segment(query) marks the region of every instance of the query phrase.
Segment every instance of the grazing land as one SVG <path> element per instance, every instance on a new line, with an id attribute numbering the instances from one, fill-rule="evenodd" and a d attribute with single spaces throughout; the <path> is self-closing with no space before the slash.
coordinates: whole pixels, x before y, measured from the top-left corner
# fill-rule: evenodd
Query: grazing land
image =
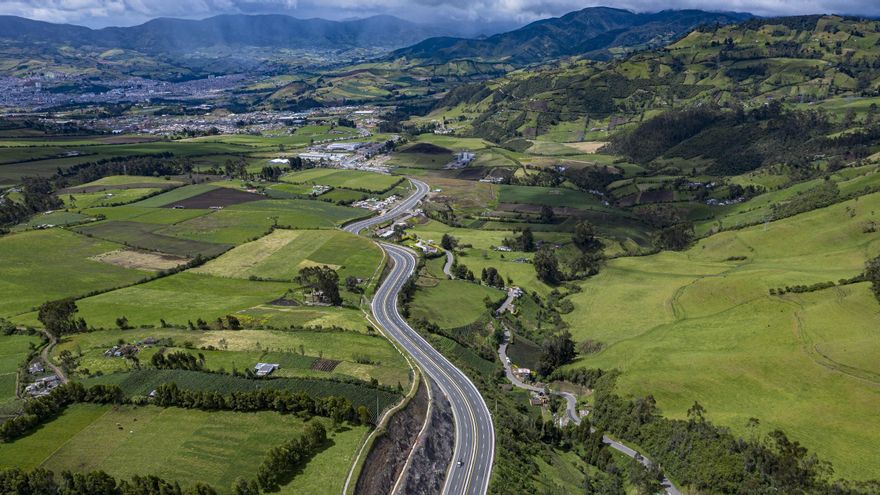
<path id="1" fill-rule="evenodd" d="M 404 179 L 400 177 L 385 175 L 355 170 L 343 170 L 323 168 L 315 168 L 308 170 L 293 173 L 283 176 L 282 181 L 294 184 L 314 184 L 375 193 L 382 193 L 392 188 Z"/>
<path id="2" fill-rule="evenodd" d="M 295 416 L 268 412 L 247 413 L 233 412 L 209 412 L 171 408 L 122 406 L 118 407 L 81 404 L 72 406 L 44 428 L 11 444 L 0 446 L 0 457 L 3 467 L 44 468 L 59 472 L 66 470 L 85 471 L 102 470 L 121 478 L 152 474 L 179 481 L 185 488 L 199 481 L 209 483 L 223 493 L 228 493 L 234 480 L 239 477 L 250 478 L 262 462 L 268 450 L 294 437 L 303 426 L 303 421 Z M 349 426 L 334 430 L 330 422 L 326 421 L 330 441 L 308 464 L 294 482 L 282 488 L 281 493 L 297 493 L 306 486 L 312 486 L 312 493 L 339 493 L 348 465 L 345 461 L 353 459 L 358 443 L 366 428 Z M 325 421 L 319 418 L 311 421 Z"/>
<path id="3" fill-rule="evenodd" d="M 572 366 L 616 368 L 624 372 L 618 382 L 628 394 L 653 394 L 664 414 L 682 418 L 695 399 L 707 408 L 710 419 L 744 433 L 749 417 L 758 417 L 763 429 L 782 428 L 823 457 L 832 460 L 839 475 L 857 477 L 880 469 L 870 452 L 879 438 L 871 425 L 880 401 L 878 367 L 866 356 L 880 353 L 872 336 L 880 323 L 867 284 L 860 283 L 803 294 L 769 295 L 770 289 L 847 279 L 859 274 L 867 258 L 880 254 L 880 236 L 862 231 L 864 223 L 878 217 L 880 195 L 875 194 L 761 226 L 710 236 L 686 252 L 613 260 L 599 275 L 581 284 L 583 291 L 570 297 L 576 309 L 565 318 L 578 340 L 595 339 L 608 346 L 602 352 L 582 358 Z M 640 311 L 628 310 L 635 303 Z"/>
<path id="4" fill-rule="evenodd" d="M 133 283 L 147 276 L 150 272 L 94 261 L 93 257 L 122 249 L 123 245 L 85 236 L 61 229 L 52 229 L 17 233 L 0 237 L 0 258 L 4 259 L 3 275 L 0 279 L 0 317 L 8 317 L 27 312 L 46 301 L 81 295 L 98 290 L 104 290 Z"/>

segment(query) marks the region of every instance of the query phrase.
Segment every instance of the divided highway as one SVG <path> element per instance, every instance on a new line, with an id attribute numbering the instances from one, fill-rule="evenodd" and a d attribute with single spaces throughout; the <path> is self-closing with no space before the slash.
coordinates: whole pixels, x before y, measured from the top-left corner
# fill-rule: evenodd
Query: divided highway
<path id="1" fill-rule="evenodd" d="M 481 495 L 487 492 L 494 456 L 495 437 L 491 415 L 481 395 L 469 378 L 419 335 L 401 316 L 397 307 L 398 295 L 406 281 L 415 273 L 417 260 L 413 251 L 396 245 L 383 243 L 380 245 L 392 263 L 390 272 L 377 291 L 372 302 L 373 315 L 389 336 L 397 341 L 419 364 L 425 373 L 435 381 L 451 404 L 455 423 L 455 444 L 453 461 L 448 469 L 443 491 L 444 495 L 474 494 Z M 343 229 L 356 234 L 368 227 L 395 219 L 416 206 L 429 190 L 427 184 L 416 180 L 411 180 L 416 189 L 412 195 L 395 207 L 382 215 L 350 224 Z"/>

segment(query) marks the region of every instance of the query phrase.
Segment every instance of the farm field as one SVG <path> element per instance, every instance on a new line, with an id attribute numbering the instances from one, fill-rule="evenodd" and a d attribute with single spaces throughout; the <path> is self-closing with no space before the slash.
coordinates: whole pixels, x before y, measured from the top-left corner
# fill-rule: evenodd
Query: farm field
<path id="1" fill-rule="evenodd" d="M 377 193 L 382 193 L 395 186 L 404 179 L 400 177 L 355 170 L 346 170 L 323 168 L 315 168 L 288 174 L 282 177 L 282 181 L 294 184 L 311 184 L 326 185 L 337 188 L 342 188 Z"/>
<path id="2" fill-rule="evenodd" d="M 36 335 L 32 336 L 14 334 L 0 336 L 0 417 L 6 416 L 16 402 L 15 386 L 16 382 L 16 373 L 28 354 L 31 345 L 39 345 L 40 340 Z"/>
<path id="3" fill-rule="evenodd" d="M 340 231 L 332 230 L 276 230 L 270 234 L 257 240 L 240 246 L 194 270 L 194 272 L 224 277 L 242 278 L 257 277 L 276 280 L 281 279 L 291 280 L 297 277 L 300 269 L 308 267 L 325 265 L 337 270 L 342 281 L 350 275 L 366 281 L 375 275 L 382 260 L 382 251 L 369 240 Z"/>
<path id="4" fill-rule="evenodd" d="M 230 372 L 234 369 L 244 371 L 259 362 L 279 363 L 281 367 L 273 376 L 285 377 L 342 378 L 354 378 L 365 381 L 375 378 L 382 384 L 392 386 L 409 382 L 409 368 L 405 360 L 385 338 L 354 332 L 295 330 L 217 330 L 199 331 L 180 329 L 158 328 L 152 329 L 110 330 L 92 332 L 66 337 L 52 352 L 57 363 L 59 353 L 67 349 L 79 357 L 80 377 L 87 369 L 89 374 L 129 371 L 134 367 L 131 362 L 122 358 L 105 356 L 104 352 L 117 344 L 120 339 L 129 344 L 136 344 L 152 337 L 159 343 L 151 345 L 138 345 L 137 357 L 143 366 L 148 366 L 153 355 L 163 348 L 168 352 L 180 351 L 203 356 L 208 370 Z M 315 362 L 320 359 L 338 361 L 329 369 L 320 368 Z"/>
<path id="5" fill-rule="evenodd" d="M 200 481 L 209 483 L 221 493 L 229 493 L 233 481 L 239 477 L 251 478 L 270 448 L 294 436 L 304 423 L 297 416 L 266 412 L 249 413 L 231 412 L 210 412 L 172 408 L 122 406 L 118 407 L 87 404 L 78 404 L 70 407 L 56 419 L 38 431 L 13 443 L 0 446 L 0 458 L 5 467 L 35 468 L 39 466 L 59 472 L 66 470 L 88 471 L 103 470 L 116 477 L 129 478 L 135 475 L 153 474 L 166 479 L 178 481 L 185 487 Z M 313 486 L 312 493 L 337 493 L 340 487 L 346 471 L 365 428 L 347 425 L 334 431 L 329 421 L 317 418 L 310 420 L 326 422 L 330 443 L 308 463 L 292 485 L 283 487 L 281 493 L 294 493 L 306 486 Z M 316 483 L 323 475 L 332 477 L 320 483 Z"/>
<path id="6" fill-rule="evenodd" d="M 81 295 L 97 290 L 104 290 L 133 283 L 147 276 L 149 272 L 125 268 L 95 261 L 91 257 L 123 248 L 120 244 L 87 237 L 63 229 L 50 229 L 17 233 L 0 237 L 0 258 L 4 262 L 3 275 L 0 279 L 0 317 L 8 317 L 27 312 L 46 301 Z M 77 277 L 70 277 L 71 273 L 76 273 Z"/>
<path id="7" fill-rule="evenodd" d="M 608 346 L 600 353 L 583 357 L 571 366 L 622 370 L 618 387 L 630 395 L 652 394 L 665 415 L 681 418 L 696 399 L 707 409 L 709 419 L 744 434 L 749 416 L 759 418 L 764 432 L 777 427 L 834 464 L 836 475 L 855 479 L 868 478 L 880 468 L 871 452 L 880 434 L 871 424 L 880 404 L 880 374 L 872 357 L 878 354 L 876 331 L 880 326 L 880 315 L 869 304 L 868 284 L 855 284 L 803 294 L 770 295 L 768 290 L 845 279 L 860 274 L 867 259 L 880 253 L 879 234 L 862 231 L 864 223 L 877 218 L 880 194 L 870 195 L 761 226 L 710 236 L 685 252 L 611 260 L 598 276 L 580 283 L 583 292 L 570 296 L 576 310 L 564 316 L 577 340 L 594 339 Z"/>
<path id="8" fill-rule="evenodd" d="M 158 188 L 130 188 L 128 189 L 114 189 L 113 192 L 87 192 L 63 194 L 61 197 L 67 208 L 76 209 L 81 209 L 99 206 L 113 206 L 131 203 L 162 190 Z"/>
<path id="9" fill-rule="evenodd" d="M 445 329 L 461 327 L 473 323 L 488 311 L 483 300 L 488 297 L 494 302 L 500 302 L 505 297 L 505 293 L 500 290 L 464 281 L 446 280 L 441 279 L 422 283 L 411 304 L 411 319 L 416 320 L 423 318 Z"/>

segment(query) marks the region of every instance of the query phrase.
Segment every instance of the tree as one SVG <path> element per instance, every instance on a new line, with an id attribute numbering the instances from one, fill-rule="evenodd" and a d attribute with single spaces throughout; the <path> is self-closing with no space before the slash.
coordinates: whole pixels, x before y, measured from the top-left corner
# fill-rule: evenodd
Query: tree
<path id="1" fill-rule="evenodd" d="M 555 215 L 554 211 L 552 207 L 548 205 L 542 205 L 540 214 L 541 222 L 546 224 L 553 223 L 554 219 L 555 219 Z"/>
<path id="2" fill-rule="evenodd" d="M 659 249 L 678 250 L 682 250 L 688 247 L 693 240 L 694 236 L 694 231 L 693 224 L 689 222 L 681 222 L 661 229 L 655 237 L 655 244 Z"/>
<path id="3" fill-rule="evenodd" d="M 561 278 L 559 270 L 558 260 L 553 252 L 548 249 L 542 249 L 535 254 L 533 261 L 533 265 L 537 275 L 540 280 L 548 284 L 557 284 Z"/>
<path id="4" fill-rule="evenodd" d="M 441 242 L 441 246 L 444 250 L 451 251 L 455 249 L 458 245 L 458 240 L 453 236 L 446 233 L 442 237 Z"/>
<path id="5" fill-rule="evenodd" d="M 301 283 L 312 288 L 317 297 L 323 302 L 331 305 L 338 306 L 342 304 L 342 299 L 338 288 L 339 277 L 336 271 L 327 266 L 318 266 L 302 268 L 298 277 Z"/>
<path id="6" fill-rule="evenodd" d="M 123 330 L 130 329 L 129 320 L 124 316 L 123 316 L 116 319 L 116 324 L 119 329 Z"/>
<path id="7" fill-rule="evenodd" d="M 65 334 L 80 332 L 86 330 L 87 326 L 83 318 L 75 319 L 74 315 L 79 311 L 73 297 L 61 300 L 53 301 L 49 301 L 41 305 L 38 312 L 38 319 L 44 326 L 47 332 L 56 340 Z"/>
<path id="8" fill-rule="evenodd" d="M 248 481 L 243 478 L 239 477 L 234 482 L 232 486 L 232 490 L 234 495 L 259 495 L 259 487 L 256 480 L 252 480 Z"/>
<path id="9" fill-rule="evenodd" d="M 359 282 L 357 277 L 350 275 L 346 279 L 346 289 L 351 292 L 355 293 L 359 293 L 361 290 L 359 286 Z"/>
<path id="10" fill-rule="evenodd" d="M 484 284 L 493 287 L 500 288 L 504 288 L 504 281 L 503 277 L 499 274 L 496 268 L 492 267 L 487 267 L 482 270 L 481 275 L 481 279 Z"/>
<path id="11" fill-rule="evenodd" d="M 595 226 L 587 220 L 580 220 L 575 226 L 572 239 L 573 244 L 580 250 L 585 253 L 590 253 L 598 251 L 603 248 L 603 243 L 597 239 Z"/>
<path id="12" fill-rule="evenodd" d="M 569 331 L 563 331 L 562 333 L 548 337 L 542 342 L 542 352 L 537 371 L 542 375 L 547 376 L 552 373 L 555 369 L 571 362 L 576 355 L 575 346 Z"/>
<path id="13" fill-rule="evenodd" d="M 866 265 L 865 276 L 866 280 L 872 282 L 872 291 L 879 301 L 880 299 L 880 256 L 879 256 L 868 261 Z"/>

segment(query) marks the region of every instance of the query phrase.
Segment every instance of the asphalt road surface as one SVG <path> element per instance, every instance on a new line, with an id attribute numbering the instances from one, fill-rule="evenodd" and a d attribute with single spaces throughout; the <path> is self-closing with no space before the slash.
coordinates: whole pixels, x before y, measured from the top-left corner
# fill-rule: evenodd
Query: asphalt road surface
<path id="1" fill-rule="evenodd" d="M 470 379 L 427 342 L 402 318 L 397 307 L 398 295 L 405 282 L 411 277 L 417 266 L 417 259 L 412 251 L 396 245 L 384 243 L 380 245 L 391 261 L 391 271 L 378 289 L 372 301 L 372 312 L 375 318 L 389 336 L 397 341 L 419 364 L 425 373 L 433 379 L 451 403 L 455 422 L 455 444 L 453 460 L 448 469 L 443 491 L 444 495 L 474 494 L 481 495 L 487 492 L 494 456 L 495 437 L 491 415 L 482 397 Z M 402 215 L 416 206 L 429 190 L 427 185 L 419 181 L 413 180 L 416 191 L 408 198 L 384 214 L 348 225 L 343 229 L 354 234 L 373 225 L 387 222 Z"/>

